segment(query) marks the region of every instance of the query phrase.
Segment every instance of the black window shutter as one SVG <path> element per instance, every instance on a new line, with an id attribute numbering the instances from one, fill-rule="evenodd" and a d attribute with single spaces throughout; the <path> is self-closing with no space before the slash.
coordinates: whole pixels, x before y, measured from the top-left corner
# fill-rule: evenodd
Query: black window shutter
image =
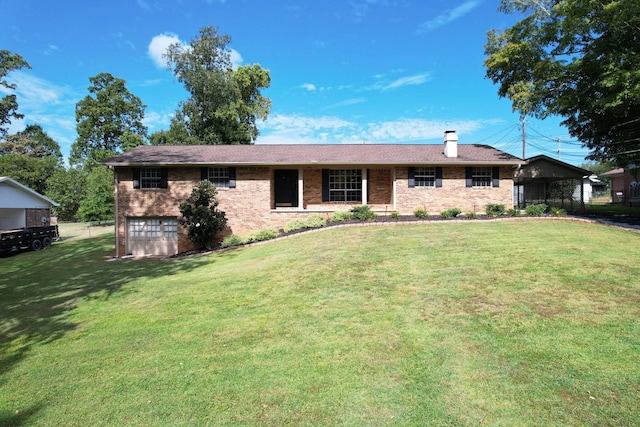
<path id="1" fill-rule="evenodd" d="M 160 173 L 161 173 L 161 177 L 160 188 L 168 188 L 168 168 L 161 168 Z"/>
<path id="2" fill-rule="evenodd" d="M 465 168 L 466 178 L 466 187 L 472 187 L 473 185 L 472 171 L 472 167 L 467 167 Z"/>
<path id="3" fill-rule="evenodd" d="M 201 181 L 208 180 L 208 167 L 202 167 L 201 170 Z"/>
<path id="4" fill-rule="evenodd" d="M 493 187 L 499 187 L 499 180 L 500 182 L 499 173 L 499 167 L 493 167 L 492 169 L 492 173 Z"/>
<path id="5" fill-rule="evenodd" d="M 132 179 L 133 181 L 133 188 L 136 189 L 140 189 L 140 179 L 141 175 L 140 168 L 134 168 L 132 169 L 133 175 Z"/>
<path id="6" fill-rule="evenodd" d="M 236 168 L 234 167 L 229 167 L 229 188 L 236 188 Z"/>
<path id="7" fill-rule="evenodd" d="M 410 188 L 414 188 L 415 186 L 415 167 L 409 167 L 408 170 L 408 187 Z"/>
<path id="8" fill-rule="evenodd" d="M 329 169 L 322 169 L 322 201 L 327 203 L 330 199 L 329 182 Z"/>
<path id="9" fill-rule="evenodd" d="M 436 180 L 435 181 L 435 186 L 438 187 L 442 187 L 442 182 L 443 176 L 442 167 L 436 167 L 435 172 L 435 176 Z"/>

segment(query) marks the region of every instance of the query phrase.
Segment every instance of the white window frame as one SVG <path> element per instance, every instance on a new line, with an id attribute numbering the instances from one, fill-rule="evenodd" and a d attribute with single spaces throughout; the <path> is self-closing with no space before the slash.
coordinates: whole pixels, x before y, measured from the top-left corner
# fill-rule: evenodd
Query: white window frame
<path id="1" fill-rule="evenodd" d="M 140 189 L 150 189 L 161 188 L 162 184 L 162 173 L 161 168 L 140 168 Z"/>
<path id="2" fill-rule="evenodd" d="M 229 188 L 230 177 L 229 168 L 227 167 L 207 167 L 207 179 L 217 188 Z"/>
<path id="3" fill-rule="evenodd" d="M 362 202 L 363 184 L 361 169 L 329 169 L 329 202 Z"/>
<path id="4" fill-rule="evenodd" d="M 472 175 L 471 173 L 472 181 L 472 187 L 482 188 L 491 187 L 493 186 L 493 174 L 492 167 L 472 167 Z"/>
<path id="5" fill-rule="evenodd" d="M 436 167 L 415 167 L 414 172 L 415 187 L 436 187 Z"/>

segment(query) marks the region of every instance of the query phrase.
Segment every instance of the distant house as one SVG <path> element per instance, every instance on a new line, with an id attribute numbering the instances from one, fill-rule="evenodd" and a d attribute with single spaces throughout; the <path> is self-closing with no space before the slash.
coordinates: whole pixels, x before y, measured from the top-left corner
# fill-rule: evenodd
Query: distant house
<path id="1" fill-rule="evenodd" d="M 57 203 L 16 181 L 8 177 L 0 177 L 0 230 L 6 230 L 17 229 L 26 227 L 47 226 L 51 224 L 51 216 L 50 211 L 51 207 L 59 206 Z"/>
<path id="2" fill-rule="evenodd" d="M 333 211 L 345 211 L 356 205 L 367 205 L 380 214 L 400 213 L 410 215 L 418 208 L 433 213 L 456 207 L 465 212 L 483 212 L 488 203 L 511 205 L 513 194 L 513 171 L 523 160 L 486 145 L 459 145 L 456 133 L 448 130 L 445 134 L 444 145 L 406 144 L 389 144 L 253 145 L 161 146 L 141 146 L 103 162 L 115 171 L 116 213 L 116 255 L 168 255 L 192 248 L 184 229 L 178 225 L 179 208 L 200 180 L 210 180 L 218 190 L 219 209 L 225 212 L 230 233 L 241 235 L 266 227 L 281 228 L 294 218 L 305 218 L 313 213 L 329 217 Z"/>
<path id="3" fill-rule="evenodd" d="M 593 176 L 592 172 L 552 158 L 544 154 L 526 159 L 522 167 L 517 170 L 514 175 L 514 205 L 522 208 L 531 204 L 544 203 L 548 205 L 569 209 L 579 209 L 591 198 L 591 181 L 588 177 Z"/>
<path id="4" fill-rule="evenodd" d="M 640 183 L 638 179 L 638 172 L 640 172 L 640 168 L 630 165 L 630 167 L 624 168 L 618 168 L 601 174 L 601 177 L 609 178 L 611 182 L 611 198 L 613 203 L 621 203 L 628 204 L 629 206 L 640 203 Z"/>

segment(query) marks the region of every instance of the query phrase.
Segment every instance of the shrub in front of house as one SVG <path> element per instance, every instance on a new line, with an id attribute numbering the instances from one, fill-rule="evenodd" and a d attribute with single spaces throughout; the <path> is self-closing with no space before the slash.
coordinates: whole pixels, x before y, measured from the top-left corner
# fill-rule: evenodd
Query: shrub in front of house
<path id="1" fill-rule="evenodd" d="M 458 208 L 451 208 L 440 213 L 443 218 L 454 218 L 458 216 L 458 215 L 463 212 Z"/>
<path id="2" fill-rule="evenodd" d="M 222 248 L 226 248 L 244 245 L 246 240 L 239 236 L 233 234 L 224 238 L 222 242 L 221 241 L 221 246 Z"/>
<path id="3" fill-rule="evenodd" d="M 363 205 L 359 206 L 355 206 L 350 209 L 354 219 L 361 220 L 361 221 L 372 220 L 377 218 L 377 214 L 371 210 L 371 208 L 367 205 Z"/>
<path id="4" fill-rule="evenodd" d="M 553 206 L 550 210 L 550 213 L 552 216 L 563 217 L 567 215 L 567 213 L 565 209 L 554 207 Z"/>
<path id="5" fill-rule="evenodd" d="M 179 224 L 187 228 L 188 238 L 200 249 L 205 249 L 209 250 L 214 247 L 216 234 L 223 230 L 227 221 L 224 212 L 217 209 L 219 203 L 216 196 L 218 192 L 211 182 L 207 181 L 202 181 L 192 190 L 191 194 L 184 203 L 179 204 L 179 210 L 182 215 L 178 220 Z"/>
<path id="6" fill-rule="evenodd" d="M 400 214 L 397 212 L 393 212 L 390 214 L 390 218 L 394 220 L 398 220 L 400 218 Z"/>
<path id="7" fill-rule="evenodd" d="M 526 206 L 525 211 L 526 214 L 530 216 L 539 216 L 543 215 L 548 207 L 546 204 L 542 203 L 540 204 L 533 204 Z"/>
<path id="8" fill-rule="evenodd" d="M 422 219 L 428 219 L 429 215 L 427 210 L 423 208 L 415 209 L 413 213 L 415 217 Z"/>
<path id="9" fill-rule="evenodd" d="M 331 216 L 329 221 L 332 222 L 340 222 L 347 221 L 353 219 L 353 215 L 351 212 L 345 211 L 335 211 Z"/>
<path id="10" fill-rule="evenodd" d="M 478 214 L 475 212 L 468 212 L 465 214 L 466 218 L 471 219 L 476 219 L 478 218 Z"/>
<path id="11" fill-rule="evenodd" d="M 324 217 L 320 215 L 311 215 L 306 218 L 297 218 L 290 221 L 285 225 L 284 230 L 287 233 L 299 230 L 306 229 L 312 229 L 324 227 L 326 224 Z"/>
<path id="12" fill-rule="evenodd" d="M 487 204 L 485 207 L 485 211 L 488 217 L 495 217 L 500 216 L 504 214 L 506 210 L 505 205 L 501 204 Z"/>
<path id="13" fill-rule="evenodd" d="M 508 209 L 506 213 L 507 213 L 508 216 L 513 217 L 517 217 L 521 216 L 521 210 L 517 208 L 511 208 L 513 209 Z"/>
<path id="14" fill-rule="evenodd" d="M 278 237 L 279 233 L 275 228 L 265 228 L 253 231 L 248 234 L 246 238 L 246 243 L 250 243 L 268 240 Z"/>

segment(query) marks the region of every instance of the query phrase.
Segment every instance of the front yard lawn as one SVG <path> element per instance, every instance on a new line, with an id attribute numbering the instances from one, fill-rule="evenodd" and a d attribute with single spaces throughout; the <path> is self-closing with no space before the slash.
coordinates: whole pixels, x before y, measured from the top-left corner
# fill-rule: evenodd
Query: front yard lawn
<path id="1" fill-rule="evenodd" d="M 636 426 L 640 414 L 640 234 L 607 226 L 562 220 L 513 220 L 493 222 L 447 222 L 333 229 L 204 256 L 163 261 L 149 259 L 106 262 L 113 251 L 113 233 L 57 242 L 51 249 L 0 258 L 0 425 L 5 426 L 225 426 L 364 426 L 564 425 L 569 426 Z"/>

